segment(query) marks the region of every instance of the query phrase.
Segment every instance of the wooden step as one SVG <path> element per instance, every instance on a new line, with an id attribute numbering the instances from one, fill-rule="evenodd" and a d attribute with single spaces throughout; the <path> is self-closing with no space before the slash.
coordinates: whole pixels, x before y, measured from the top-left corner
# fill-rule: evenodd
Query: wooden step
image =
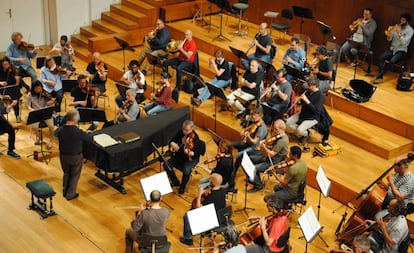
<path id="1" fill-rule="evenodd" d="M 76 43 L 72 43 L 74 44 L 72 45 L 75 51 L 75 56 L 78 58 L 82 59 L 84 61 L 89 62 L 91 59 L 91 52 L 89 52 L 88 48 L 83 47 L 80 45 Z"/>
<path id="2" fill-rule="evenodd" d="M 202 7 L 203 13 L 210 13 L 210 3 L 206 0 L 201 0 L 199 1 L 192 1 L 175 4 L 168 5 L 164 5 L 160 7 L 160 17 L 167 22 L 186 19 L 191 18 L 196 14 L 198 10 Z M 219 8 L 216 4 L 212 4 L 211 12 L 214 13 L 220 12 Z"/>
<path id="3" fill-rule="evenodd" d="M 87 48 L 88 48 L 88 37 L 84 35 L 80 34 L 73 34 L 75 35 L 71 35 L 71 41 L 76 43 L 82 47 Z"/>
<path id="4" fill-rule="evenodd" d="M 101 13 L 101 19 L 105 20 L 122 28 L 126 30 L 130 30 L 139 28 L 139 23 L 134 21 L 115 13 L 111 12 L 105 12 Z"/>
<path id="5" fill-rule="evenodd" d="M 122 0 L 121 2 L 122 4 L 130 7 L 152 18 L 153 18 L 154 23 L 155 25 L 155 21 L 159 14 L 159 8 L 154 5 L 152 0 L 151 4 L 145 3 L 144 1 L 138 0 Z"/>
<path id="6" fill-rule="evenodd" d="M 115 13 L 118 14 L 123 17 L 127 18 L 132 21 L 136 22 L 140 24 L 140 26 L 149 26 L 155 24 L 155 22 L 154 18 L 151 18 L 146 14 L 137 10 L 126 5 L 120 4 L 111 4 L 110 9 L 111 13 Z"/>
<path id="7" fill-rule="evenodd" d="M 107 31 L 96 28 L 92 26 L 84 26 L 80 28 L 80 34 L 84 35 L 88 37 L 93 37 L 105 35 L 110 34 L 115 32 L 112 32 L 112 31 L 109 33 Z"/>
<path id="8" fill-rule="evenodd" d="M 413 141 L 409 139 L 382 128 L 343 112 L 333 109 L 328 106 L 326 107 L 334 122 L 331 128 L 331 134 L 348 141 L 349 142 L 359 146 L 383 158 L 388 159 L 401 155 L 412 150 L 414 146 Z"/>
<path id="9" fill-rule="evenodd" d="M 92 27 L 106 32 L 109 34 L 114 33 L 118 33 L 125 32 L 126 30 L 112 23 L 105 20 L 99 19 L 101 20 L 93 20 L 92 23 Z"/>
<path id="10" fill-rule="evenodd" d="M 142 0 L 142 2 L 159 7 L 160 7 L 177 3 L 186 2 L 189 0 Z"/>

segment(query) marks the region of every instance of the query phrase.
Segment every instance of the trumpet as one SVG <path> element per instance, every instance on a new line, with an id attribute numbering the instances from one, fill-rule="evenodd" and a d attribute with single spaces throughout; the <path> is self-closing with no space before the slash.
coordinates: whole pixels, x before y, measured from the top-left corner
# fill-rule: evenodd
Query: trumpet
<path id="1" fill-rule="evenodd" d="M 181 44 L 181 46 L 183 45 L 185 41 L 177 40 L 171 40 L 167 45 L 167 51 L 170 53 L 175 53 L 179 51 L 178 48 Z"/>
<path id="2" fill-rule="evenodd" d="M 352 31 L 356 29 L 362 21 L 361 17 L 360 19 L 359 17 L 358 19 L 354 21 L 349 25 L 349 29 Z"/>
<path id="3" fill-rule="evenodd" d="M 389 26 L 388 29 L 384 31 L 384 32 L 387 37 L 390 37 L 392 33 L 392 32 L 397 30 L 397 26 L 398 26 L 397 24 L 393 26 Z"/>

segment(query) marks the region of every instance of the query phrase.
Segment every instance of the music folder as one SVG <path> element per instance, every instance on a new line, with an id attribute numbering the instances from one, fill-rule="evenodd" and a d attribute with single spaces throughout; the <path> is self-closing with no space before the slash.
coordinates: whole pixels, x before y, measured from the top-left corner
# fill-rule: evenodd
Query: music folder
<path id="1" fill-rule="evenodd" d="M 117 139 L 123 142 L 124 143 L 128 143 L 139 140 L 141 137 L 137 133 L 133 132 L 127 132 L 127 133 L 117 136 L 116 135 L 116 140 Z"/>

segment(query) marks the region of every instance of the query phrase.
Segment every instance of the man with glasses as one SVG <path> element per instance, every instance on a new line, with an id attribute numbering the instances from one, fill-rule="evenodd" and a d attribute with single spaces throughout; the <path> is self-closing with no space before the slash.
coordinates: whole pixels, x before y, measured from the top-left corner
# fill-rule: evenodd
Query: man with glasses
<path id="1" fill-rule="evenodd" d="M 289 66 L 301 71 L 304 67 L 305 62 L 306 58 L 306 54 L 304 50 L 300 47 L 299 42 L 300 42 L 298 38 L 294 37 L 291 39 L 291 43 L 290 46 L 287 50 L 283 58 L 282 63 Z M 290 82 L 293 78 L 293 76 L 287 74 L 286 79 Z"/>
<path id="2" fill-rule="evenodd" d="M 155 57 L 166 57 L 168 53 L 167 53 L 166 49 L 167 45 L 171 38 L 169 30 L 165 27 L 165 23 L 161 19 L 157 19 L 156 24 L 156 29 L 148 33 L 145 40 L 149 43 L 149 47 L 143 49 L 140 55 L 137 60 L 140 66 L 141 66 L 146 57 L 147 53 L 149 53 Z M 142 70 L 142 72 L 145 76 L 151 65 L 147 62 L 145 66 Z"/>

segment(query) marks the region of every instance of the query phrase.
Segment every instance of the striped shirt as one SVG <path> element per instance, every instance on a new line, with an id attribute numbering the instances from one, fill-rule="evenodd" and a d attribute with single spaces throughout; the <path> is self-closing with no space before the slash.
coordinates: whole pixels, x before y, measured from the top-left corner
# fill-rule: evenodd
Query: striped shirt
<path id="1" fill-rule="evenodd" d="M 400 174 L 395 174 L 394 179 L 394 184 L 397 189 L 401 194 L 406 195 L 405 202 L 408 203 L 412 202 L 413 197 L 414 193 L 414 175 L 410 172 L 407 173 L 407 174 L 403 176 Z M 391 188 L 389 188 L 387 193 L 388 197 L 394 198 Z"/>

